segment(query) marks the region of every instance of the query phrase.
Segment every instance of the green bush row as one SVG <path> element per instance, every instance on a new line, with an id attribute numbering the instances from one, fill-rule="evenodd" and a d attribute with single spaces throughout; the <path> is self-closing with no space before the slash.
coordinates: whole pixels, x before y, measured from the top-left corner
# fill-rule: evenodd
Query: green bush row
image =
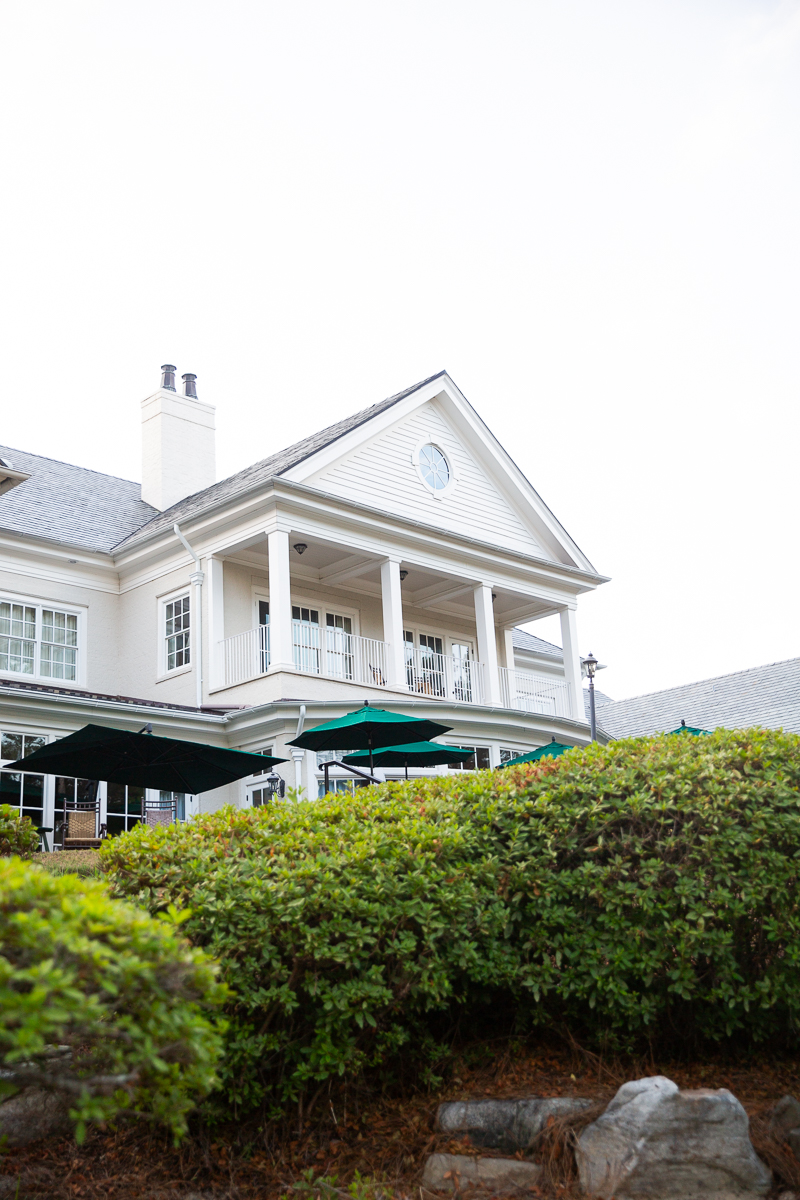
<path id="1" fill-rule="evenodd" d="M 22 857 L 30 857 L 39 845 L 39 835 L 29 817 L 21 815 L 18 809 L 6 804 L 0 804 L 0 857 L 15 855 Z"/>
<path id="2" fill-rule="evenodd" d="M 800 737 L 751 729 L 696 738 L 683 735 L 614 742 L 525 767 L 359 790 L 356 795 L 246 812 L 229 809 L 168 830 L 142 827 L 104 846 L 101 856 L 114 890 L 160 912 L 171 904 L 192 907 L 186 930 L 193 943 L 219 959 L 232 990 L 221 1099 L 238 1111 L 265 1104 L 274 1111 L 330 1079 L 383 1063 L 399 1052 L 421 1055 L 430 1041 L 431 1019 L 444 1010 L 473 1011 L 478 1002 L 510 1006 L 519 1022 L 564 1022 L 597 1039 L 768 1037 L 796 1040 L 800 1015 L 800 792 Z"/>
<path id="3" fill-rule="evenodd" d="M 207 1016 L 226 997 L 212 964 L 180 936 L 181 915 L 173 908 L 157 920 L 133 905 L 108 897 L 106 885 L 67 875 L 57 878 L 40 868 L 13 858 L 0 861 L 0 1060 L 3 1064 L 2 1095 L 33 1084 L 61 1093 L 69 1104 L 80 1136 L 87 1120 L 105 1120 L 122 1111 L 145 1112 L 170 1125 L 179 1136 L 195 1099 L 213 1087 L 222 1034 Z M 56 1046 L 69 1054 L 53 1055 Z"/>

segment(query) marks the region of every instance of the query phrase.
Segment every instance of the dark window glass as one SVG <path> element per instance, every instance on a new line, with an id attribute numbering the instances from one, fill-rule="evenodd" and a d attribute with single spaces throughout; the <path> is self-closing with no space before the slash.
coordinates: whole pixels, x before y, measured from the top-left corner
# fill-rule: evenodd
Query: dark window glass
<path id="1" fill-rule="evenodd" d="M 269 602 L 263 601 L 259 601 L 259 624 L 269 624 Z"/>
<path id="2" fill-rule="evenodd" d="M 23 736 L 20 734 L 13 734 L 3 733 L 0 745 L 0 758 L 5 761 L 12 762 L 17 760 L 23 756 Z"/>
<path id="3" fill-rule="evenodd" d="M 24 735 L 24 757 L 47 744 L 47 740 L 45 737 L 36 735 Z"/>
<path id="4" fill-rule="evenodd" d="M 464 770 L 487 769 L 490 767 L 490 752 L 488 747 L 461 746 L 458 748 L 472 751 L 471 757 L 460 762 L 448 764 L 450 769 L 462 771 Z"/>
<path id="5" fill-rule="evenodd" d="M 107 784 L 107 813 L 124 813 L 126 806 L 126 789 L 125 785 L 113 783 Z"/>
<path id="6" fill-rule="evenodd" d="M 5 803 L 19 807 L 21 795 L 21 783 L 22 777 L 19 773 L 3 771 L 0 774 L 0 803 Z"/>

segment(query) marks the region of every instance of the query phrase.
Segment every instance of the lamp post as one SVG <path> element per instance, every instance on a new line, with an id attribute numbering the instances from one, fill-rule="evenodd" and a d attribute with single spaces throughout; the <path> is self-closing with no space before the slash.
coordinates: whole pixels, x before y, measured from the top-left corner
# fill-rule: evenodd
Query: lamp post
<path id="1" fill-rule="evenodd" d="M 589 682 L 590 722 L 591 740 L 596 742 L 596 718 L 594 678 L 598 665 L 598 661 L 590 651 L 588 656 L 582 660 L 586 670 Z"/>

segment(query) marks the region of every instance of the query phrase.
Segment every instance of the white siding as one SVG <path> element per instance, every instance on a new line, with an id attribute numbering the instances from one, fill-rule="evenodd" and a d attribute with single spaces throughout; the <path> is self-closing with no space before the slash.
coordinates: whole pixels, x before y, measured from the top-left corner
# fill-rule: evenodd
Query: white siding
<path id="1" fill-rule="evenodd" d="M 364 445 L 308 482 L 331 493 L 454 532 L 520 551 L 550 558 L 528 528 L 473 459 L 433 402 L 421 408 L 404 422 Z M 458 479 L 456 487 L 443 498 L 436 498 L 421 482 L 412 459 L 415 448 L 423 438 L 441 446 L 455 467 Z"/>

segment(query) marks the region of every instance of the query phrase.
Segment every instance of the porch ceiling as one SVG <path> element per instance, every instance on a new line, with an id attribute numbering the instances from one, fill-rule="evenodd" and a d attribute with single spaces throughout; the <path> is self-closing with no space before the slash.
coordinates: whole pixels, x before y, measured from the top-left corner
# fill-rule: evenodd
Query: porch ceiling
<path id="1" fill-rule="evenodd" d="M 291 578 L 320 588 L 381 597 L 381 558 L 357 552 L 350 546 L 293 532 L 289 534 Z M 410 562 L 401 562 L 401 570 L 408 573 L 402 583 L 403 604 L 409 608 L 444 612 L 468 621 L 475 619 L 473 592 L 476 580 L 436 571 Z M 494 611 L 497 622 L 502 625 L 535 619 L 555 611 L 548 602 L 498 587 L 494 589 Z M 267 540 L 263 537 L 236 547 L 226 555 L 227 559 L 244 562 L 268 573 Z M 305 545 L 305 550 L 299 554 L 294 547 L 298 544 Z"/>

